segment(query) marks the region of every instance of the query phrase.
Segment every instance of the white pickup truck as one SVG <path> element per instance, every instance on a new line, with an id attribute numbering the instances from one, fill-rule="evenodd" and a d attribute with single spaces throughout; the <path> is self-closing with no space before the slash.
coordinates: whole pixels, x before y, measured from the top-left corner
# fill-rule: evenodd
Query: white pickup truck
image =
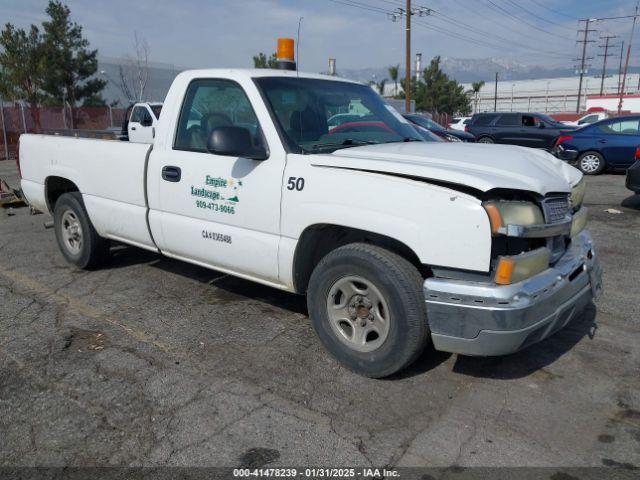
<path id="1" fill-rule="evenodd" d="M 416 359 L 430 340 L 437 350 L 482 356 L 509 354 L 549 336 L 575 318 L 601 289 L 601 272 L 582 204 L 585 185 L 580 172 L 543 151 L 511 146 L 425 142 L 410 124 L 369 87 L 333 77 L 275 70 L 200 70 L 181 73 L 171 86 L 151 145 L 115 141 L 22 134 L 19 153 L 23 192 L 32 206 L 53 215 L 57 241 L 65 259 L 81 268 L 95 268 L 107 259 L 110 241 L 121 242 L 298 294 L 306 294 L 311 321 L 323 345 L 342 364 L 363 375 L 382 378 L 400 370 Z M 355 109 L 365 113 L 357 119 L 329 129 L 328 118 Z"/>
<path id="2" fill-rule="evenodd" d="M 122 134 L 128 141 L 136 143 L 153 143 L 155 132 L 162 108 L 163 104 L 159 102 L 140 102 L 131 105 L 126 111 Z"/>

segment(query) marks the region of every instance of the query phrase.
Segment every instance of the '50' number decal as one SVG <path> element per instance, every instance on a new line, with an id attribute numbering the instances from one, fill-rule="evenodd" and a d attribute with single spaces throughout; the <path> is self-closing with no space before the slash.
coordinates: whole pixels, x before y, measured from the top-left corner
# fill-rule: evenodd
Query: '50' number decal
<path id="1" fill-rule="evenodd" d="M 287 189 L 289 190 L 293 190 L 302 191 L 304 188 L 305 183 L 305 179 L 302 177 L 289 177 L 287 185 Z"/>

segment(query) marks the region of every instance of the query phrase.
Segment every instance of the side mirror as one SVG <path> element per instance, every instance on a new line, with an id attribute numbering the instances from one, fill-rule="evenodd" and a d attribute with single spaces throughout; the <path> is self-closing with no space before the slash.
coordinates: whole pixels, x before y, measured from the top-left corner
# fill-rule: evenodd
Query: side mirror
<path id="1" fill-rule="evenodd" d="M 257 147 L 253 145 L 251 134 L 248 129 L 235 126 L 224 126 L 215 128 L 211 133 L 207 142 L 207 149 L 210 153 L 219 155 L 237 157 L 242 157 L 260 161 L 268 159 L 268 153 L 264 147 Z"/>
<path id="2" fill-rule="evenodd" d="M 539 125 L 538 129 L 539 128 L 541 129 L 545 128 L 545 126 L 544 122 L 540 122 Z"/>
<path id="3" fill-rule="evenodd" d="M 153 121 L 149 118 L 144 118 L 141 123 L 142 126 L 145 127 L 149 127 L 153 125 Z"/>

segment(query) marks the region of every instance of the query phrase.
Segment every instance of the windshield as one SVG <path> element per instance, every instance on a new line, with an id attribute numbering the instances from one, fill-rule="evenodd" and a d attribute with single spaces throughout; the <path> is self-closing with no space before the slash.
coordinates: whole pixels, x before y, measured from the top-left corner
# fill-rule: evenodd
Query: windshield
<path id="1" fill-rule="evenodd" d="M 404 118 L 369 87 L 363 85 L 339 81 L 311 79 L 307 78 L 263 77 L 255 80 L 257 85 L 262 91 L 283 135 L 291 147 L 303 153 L 325 153 L 352 146 L 409 141 L 423 141 L 422 137 Z"/>
<path id="2" fill-rule="evenodd" d="M 446 129 L 440 125 L 432 120 L 424 116 L 420 115 L 405 115 L 409 120 L 427 129 L 432 130 L 443 131 Z"/>

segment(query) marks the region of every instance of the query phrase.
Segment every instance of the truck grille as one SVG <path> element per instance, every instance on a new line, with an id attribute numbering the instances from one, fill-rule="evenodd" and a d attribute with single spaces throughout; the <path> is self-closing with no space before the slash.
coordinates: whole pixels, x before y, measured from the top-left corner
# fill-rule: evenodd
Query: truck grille
<path id="1" fill-rule="evenodd" d="M 551 197 L 545 198 L 542 203 L 546 223 L 558 223 L 565 220 L 570 211 L 569 204 L 569 200 L 567 196 L 560 197 Z"/>
<path id="2" fill-rule="evenodd" d="M 569 196 L 555 196 L 546 198 L 541 202 L 546 223 L 558 223 L 564 221 L 570 213 Z M 561 236 L 550 238 L 547 239 L 547 246 L 551 252 L 551 264 L 553 264 L 564 254 L 566 247 L 565 238 Z"/>

